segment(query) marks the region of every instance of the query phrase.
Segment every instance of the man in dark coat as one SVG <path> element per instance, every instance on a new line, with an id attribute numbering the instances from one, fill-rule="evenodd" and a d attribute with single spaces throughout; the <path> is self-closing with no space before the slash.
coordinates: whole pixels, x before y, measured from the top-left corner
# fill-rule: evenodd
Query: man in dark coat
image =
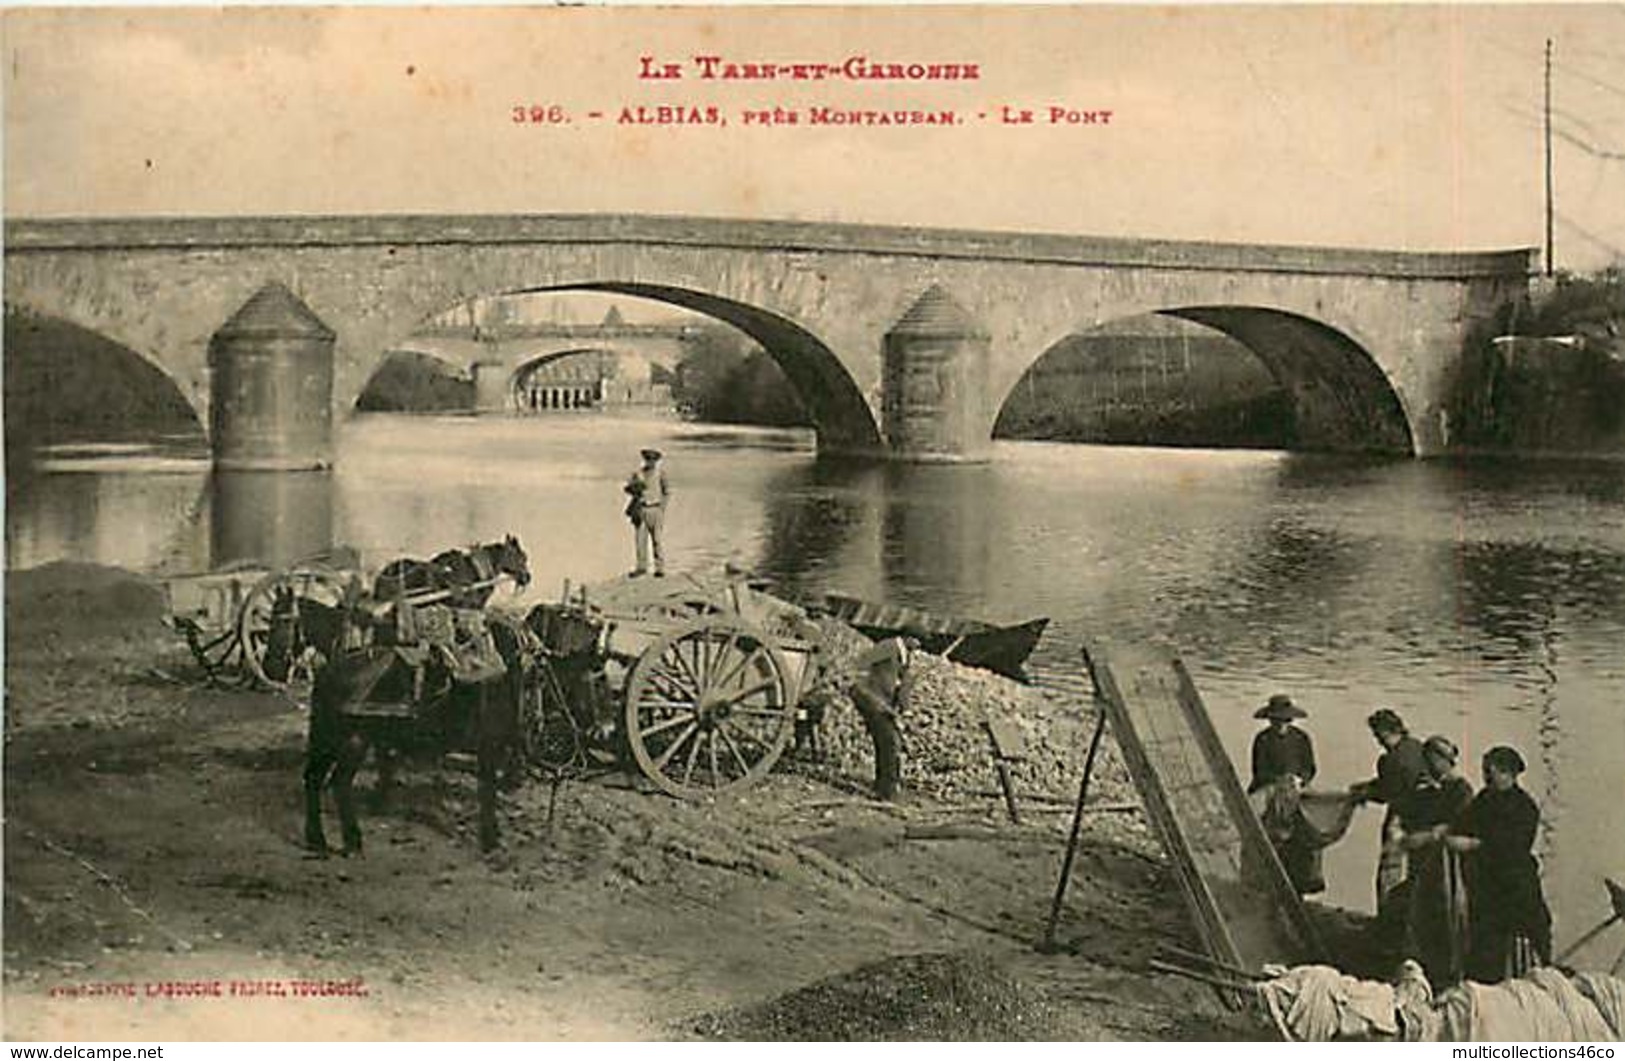
<path id="1" fill-rule="evenodd" d="M 1375 778 L 1350 786 L 1350 793 L 1362 802 L 1381 802 L 1387 808 L 1382 826 L 1383 845 L 1379 859 L 1377 877 L 1377 910 L 1380 918 L 1390 897 L 1407 874 L 1404 848 L 1388 840 L 1401 805 L 1413 793 L 1425 770 L 1422 743 L 1410 735 L 1402 718 L 1394 710 L 1383 708 L 1372 713 L 1367 720 L 1368 727 L 1383 750 L 1378 760 Z"/>

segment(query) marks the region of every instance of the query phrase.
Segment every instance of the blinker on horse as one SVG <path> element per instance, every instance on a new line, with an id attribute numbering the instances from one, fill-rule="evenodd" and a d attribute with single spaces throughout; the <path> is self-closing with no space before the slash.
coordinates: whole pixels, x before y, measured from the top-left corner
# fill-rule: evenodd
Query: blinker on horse
<path id="1" fill-rule="evenodd" d="M 503 541 L 474 546 L 466 550 L 454 549 L 437 554 L 431 560 L 403 559 L 394 561 L 383 568 L 374 582 L 374 597 L 381 601 L 393 600 L 400 596 L 437 590 L 454 591 L 446 602 L 458 608 L 483 608 L 490 598 L 498 575 L 509 575 L 521 589 L 530 582 L 528 557 L 515 536 L 507 535 Z"/>
<path id="2" fill-rule="evenodd" d="M 311 706 L 304 777 L 306 812 L 305 843 L 312 852 L 324 855 L 328 850 L 322 823 L 321 790 L 332 783 L 346 855 L 362 851 L 362 836 L 354 805 L 353 782 L 369 747 L 379 746 L 381 763 L 385 752 L 416 751 L 439 757 L 450 751 L 473 751 L 477 758 L 479 843 L 487 852 L 499 844 L 495 801 L 498 769 L 516 766 L 521 739 L 520 720 L 521 640 L 516 628 L 481 613 L 499 575 L 508 575 L 521 587 L 530 581 L 527 554 L 511 534 L 502 541 L 439 554 L 430 561 L 402 560 L 388 565 L 374 583 L 381 602 L 395 601 L 391 619 L 412 608 L 407 595 L 430 595 L 460 613 L 456 631 L 465 647 L 487 637 L 487 650 L 464 653 L 463 664 L 494 651 L 501 663 L 471 672 L 459 666 L 455 653 L 432 650 L 428 644 L 401 643 L 393 622 L 375 630 L 366 648 L 344 650 L 342 627 L 366 614 L 353 606 L 334 624 L 331 607 L 300 608 L 301 636 L 326 651 L 327 660 L 317 671 Z"/>

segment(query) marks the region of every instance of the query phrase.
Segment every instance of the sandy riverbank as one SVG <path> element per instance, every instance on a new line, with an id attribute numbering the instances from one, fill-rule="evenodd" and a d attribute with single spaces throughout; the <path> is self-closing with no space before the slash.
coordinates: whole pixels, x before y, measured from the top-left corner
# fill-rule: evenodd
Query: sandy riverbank
<path id="1" fill-rule="evenodd" d="M 562 787 L 549 824 L 547 786 L 531 785 L 504 800 L 504 852 L 482 860 L 472 837 L 472 784 L 453 770 L 442 794 L 427 774 L 411 775 L 392 808 L 367 814 L 368 852 L 363 859 L 306 860 L 299 844 L 304 713 L 270 694 L 201 685 L 179 640 L 161 625 L 162 598 L 136 576 L 76 564 L 7 575 L 4 1030 L 8 1038 L 1131 1038 L 1225 1038 L 1263 1035 L 1267 1029 L 1227 1012 L 1205 987 L 1144 971 L 1157 946 L 1194 944 L 1181 899 L 1120 778 L 1107 774 L 1086 831 L 1059 937 L 1066 954 L 1034 952 L 1054 890 L 1070 811 L 1065 762 L 1085 710 L 978 674 L 971 700 L 993 698 L 1029 719 L 1054 716 L 1057 752 L 1023 781 L 1025 824 L 1005 824 L 990 762 L 968 763 L 963 783 L 915 786 L 894 806 L 865 799 L 862 763 L 783 768 L 754 790 L 708 803 L 679 804 L 618 775 Z"/>

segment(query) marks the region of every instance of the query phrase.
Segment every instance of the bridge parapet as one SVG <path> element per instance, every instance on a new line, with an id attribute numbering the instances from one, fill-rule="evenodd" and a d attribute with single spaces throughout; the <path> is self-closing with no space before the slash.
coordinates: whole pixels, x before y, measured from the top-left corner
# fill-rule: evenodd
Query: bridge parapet
<path id="1" fill-rule="evenodd" d="M 688 324 L 621 324 L 607 327 L 600 324 L 505 324 L 483 325 L 473 328 L 465 324 L 435 324 L 415 329 L 408 339 L 472 339 L 476 336 L 487 341 L 496 342 L 535 339 L 588 339 L 602 341 L 618 339 L 680 339 L 697 335 L 700 329 Z"/>
<path id="2" fill-rule="evenodd" d="M 41 250 L 175 249 L 543 244 L 620 244 L 814 253 L 869 254 L 888 256 L 1201 271 L 1294 273 L 1423 279 L 1527 276 L 1533 272 L 1536 252 L 1531 248 L 1470 252 L 1372 250 L 1337 247 L 1156 240 L 1077 235 L 653 215 L 398 215 L 335 217 L 76 219 L 6 219 L 5 238 L 7 254 Z"/>
<path id="3" fill-rule="evenodd" d="M 951 292 L 987 337 L 985 386 L 943 377 L 943 410 L 966 425 L 950 434 L 968 456 L 984 446 L 1003 400 L 1036 359 L 1065 339 L 1113 320 L 1159 312 L 1203 322 L 1241 338 L 1290 393 L 1310 445 L 1429 455 L 1448 448 L 1451 390 L 1468 333 L 1526 291 L 1533 250 L 1443 253 L 1124 239 L 1069 235 L 626 215 L 401 216 L 6 220 L 5 279 L 8 302 L 94 330 L 164 369 L 203 414 L 209 403 L 208 338 L 260 285 L 275 279 L 294 291 L 336 331 L 334 408 L 347 411 L 383 357 L 447 310 L 482 297 L 533 291 L 577 291 L 644 298 L 703 313 L 746 332 L 774 357 L 800 395 L 826 452 L 899 453 L 883 428 L 887 394 L 909 377 L 925 388 L 924 370 L 886 375 L 883 364 L 885 337 L 908 308 L 935 284 Z M 489 362 L 526 339 L 480 343 L 469 359 Z"/>

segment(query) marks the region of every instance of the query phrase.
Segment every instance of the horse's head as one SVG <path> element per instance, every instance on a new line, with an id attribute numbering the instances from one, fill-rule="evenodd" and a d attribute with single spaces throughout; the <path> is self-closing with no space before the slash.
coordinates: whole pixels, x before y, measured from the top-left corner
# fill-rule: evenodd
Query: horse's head
<path id="1" fill-rule="evenodd" d="M 520 588 L 527 586 L 531 579 L 527 554 L 516 537 L 509 533 L 501 543 L 495 543 L 491 557 L 494 566 L 497 571 L 511 576 Z"/>
<path id="2" fill-rule="evenodd" d="M 325 659 L 330 660 L 337 657 L 343 649 L 343 642 L 349 617 L 347 603 L 332 605 L 313 599 L 307 598 L 300 601 L 298 611 L 299 635 L 304 644 L 315 649 Z"/>

